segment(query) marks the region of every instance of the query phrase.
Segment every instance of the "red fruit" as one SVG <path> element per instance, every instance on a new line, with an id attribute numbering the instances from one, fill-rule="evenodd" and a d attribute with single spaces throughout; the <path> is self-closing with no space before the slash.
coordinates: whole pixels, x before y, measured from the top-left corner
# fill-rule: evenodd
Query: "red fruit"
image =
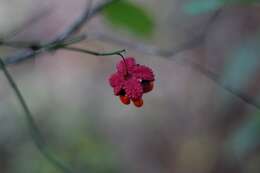
<path id="1" fill-rule="evenodd" d="M 130 104 L 130 100 L 128 96 L 120 96 L 120 100 L 123 104 L 127 105 Z"/>
<path id="2" fill-rule="evenodd" d="M 132 100 L 135 106 L 138 107 L 142 107 L 143 104 L 143 100 L 141 98 L 139 99 Z"/>
<path id="3" fill-rule="evenodd" d="M 142 65 L 136 63 L 134 58 L 130 57 L 127 57 L 122 60 L 117 64 L 117 68 L 116 72 L 111 75 L 109 79 L 109 82 L 111 86 L 114 90 L 114 94 L 118 96 L 119 95 L 125 95 L 120 93 L 123 90 L 130 100 L 135 99 L 142 98 L 145 89 L 146 92 L 151 91 L 153 87 L 152 83 L 155 79 L 152 69 L 146 66 Z"/>
<path id="4" fill-rule="evenodd" d="M 124 58 L 121 54 L 122 60 L 117 64 L 116 69 L 117 67 L 116 72 L 111 75 L 109 79 L 109 82 L 114 91 L 114 94 L 119 97 L 122 103 L 126 105 L 130 104 L 131 100 L 136 107 L 140 107 L 144 104 L 142 98 L 143 94 L 153 90 L 155 78 L 154 74 L 151 68 L 147 67 L 148 66 L 138 64 L 136 63 L 134 57 L 130 57 Z"/>

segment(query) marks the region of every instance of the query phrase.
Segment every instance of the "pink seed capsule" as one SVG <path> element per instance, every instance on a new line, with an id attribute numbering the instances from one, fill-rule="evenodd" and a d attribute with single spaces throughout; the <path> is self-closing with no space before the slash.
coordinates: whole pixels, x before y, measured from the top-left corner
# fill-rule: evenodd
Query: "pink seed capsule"
<path id="1" fill-rule="evenodd" d="M 122 60 L 117 64 L 116 68 L 116 72 L 111 75 L 109 79 L 109 83 L 114 90 L 114 95 L 119 96 L 122 103 L 127 105 L 130 104 L 130 100 L 132 100 L 135 106 L 140 107 L 143 105 L 143 94 L 147 93 L 153 90 L 155 78 L 152 69 L 144 65 L 141 65 L 136 63 L 134 58 L 133 57 L 129 57 L 125 58 L 121 56 L 123 60 Z"/>

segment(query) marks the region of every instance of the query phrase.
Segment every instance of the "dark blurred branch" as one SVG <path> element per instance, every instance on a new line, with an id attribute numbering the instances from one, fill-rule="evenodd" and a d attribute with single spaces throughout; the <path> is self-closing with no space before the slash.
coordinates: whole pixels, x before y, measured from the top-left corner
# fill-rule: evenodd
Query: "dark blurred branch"
<path id="1" fill-rule="evenodd" d="M 20 52 L 10 57 L 8 57 L 4 60 L 5 65 L 15 64 L 25 60 L 27 60 L 36 56 L 37 55 L 47 52 L 54 51 L 63 47 L 67 46 L 71 44 L 74 44 L 83 40 L 84 38 L 85 40 L 85 35 L 82 35 L 80 36 L 69 38 L 60 42 L 55 42 L 48 44 L 37 45 L 37 44 L 28 46 L 30 49 L 23 50 Z"/>
<path id="2" fill-rule="evenodd" d="M 227 85 L 222 82 L 220 76 L 216 74 L 208 69 L 197 63 L 190 63 L 190 65 L 200 72 L 205 75 L 210 79 L 214 81 L 216 83 L 222 88 L 229 92 L 230 93 L 234 96 L 238 97 L 241 100 L 249 105 L 250 105 L 260 110 L 260 103 L 258 102 L 253 98 L 245 94 L 244 94 L 237 90 Z"/>
<path id="3" fill-rule="evenodd" d="M 53 45 L 56 45 L 63 44 L 63 41 L 67 40 L 69 37 L 75 33 L 92 18 L 101 12 L 104 8 L 110 4 L 119 1 L 117 0 L 105 0 L 97 5 L 92 9 L 90 8 L 91 6 L 92 0 L 90 0 L 87 4 L 85 9 L 82 15 L 66 30 L 56 38 L 49 42 L 42 45 L 40 44 L 36 44 L 37 50 L 31 48 L 35 47 L 35 43 L 23 42 L 12 42 L 10 41 L 5 43 L 4 41 L 0 41 L 0 45 L 1 45 L 18 48 L 28 48 L 25 50 L 23 50 L 19 53 L 17 53 L 8 57 L 4 60 L 5 65 L 14 64 L 29 59 L 36 56 L 36 55 L 53 50 L 56 50 L 60 47 L 56 47 Z"/>
<path id="4" fill-rule="evenodd" d="M 35 51 L 34 49 L 26 50 L 20 53 L 21 54 L 17 53 L 16 56 L 12 56 L 11 58 L 7 58 L 3 61 L 5 64 L 6 65 L 14 64 L 20 62 L 24 60 L 27 60 L 36 56 L 42 53 L 47 52 L 55 51 L 59 49 L 64 49 L 72 51 L 75 51 L 88 54 L 99 56 L 106 56 L 115 55 L 119 53 L 125 52 L 125 50 L 120 50 L 109 52 L 104 53 L 80 48 L 72 47 L 68 47 L 71 45 L 80 42 L 85 39 L 85 35 L 81 35 L 79 36 L 66 39 L 68 40 L 64 40 L 61 42 L 55 42 L 51 44 L 41 45 L 35 46 Z"/>
<path id="5" fill-rule="evenodd" d="M 54 38 L 54 42 L 64 40 L 70 36 L 75 33 L 83 27 L 88 21 L 89 20 L 98 14 L 106 7 L 112 3 L 119 1 L 120 0 L 105 0 L 102 2 L 101 2 L 92 9 L 91 10 L 92 0 L 89 0 L 87 4 L 86 8 L 81 16 L 65 31 L 59 36 L 55 39 Z"/>
<path id="6" fill-rule="evenodd" d="M 91 8 L 92 2 L 92 0 L 89 0 L 82 15 L 66 30 L 62 33 L 56 38 L 52 41 L 50 43 L 56 42 L 60 42 L 64 40 L 76 32 L 86 23 L 90 16 L 90 13 L 93 17 L 94 15 L 93 16 Z M 96 8 L 100 6 L 100 4 L 96 7 Z"/>
<path id="7" fill-rule="evenodd" d="M 92 0 L 90 0 L 87 4 L 86 8 L 82 15 L 69 28 L 56 38 L 52 41 L 43 45 L 37 45 L 37 50 L 30 49 L 28 50 L 24 50 L 19 53 L 9 57 L 5 59 L 5 64 L 14 64 L 25 60 L 34 57 L 34 56 L 51 50 L 55 50 L 54 45 L 60 44 L 69 37 L 76 32 L 93 17 L 99 13 L 103 9 L 110 4 L 119 1 L 117 0 L 106 0 L 96 6 L 92 9 L 90 9 L 91 4 Z M 95 34 L 96 38 L 105 41 L 113 42 L 136 50 L 141 52 L 159 56 L 168 57 L 168 58 L 172 57 L 180 52 L 190 49 L 194 48 L 202 44 L 204 41 L 210 26 L 215 20 L 222 10 L 220 9 L 213 14 L 208 21 L 205 26 L 202 32 L 190 40 L 177 47 L 170 50 L 164 50 L 156 47 L 134 42 L 124 41 L 126 40 L 110 37 L 103 34 Z M 4 45 L 12 47 L 29 48 L 35 47 L 31 43 L 19 42 L 0 42 Z M 58 48 L 60 47 L 56 47 L 56 49 Z"/>
<path id="8" fill-rule="evenodd" d="M 220 14 L 222 10 L 223 9 L 219 9 L 212 15 L 206 23 L 201 32 L 200 32 L 194 37 L 180 45 L 174 48 L 168 50 L 166 49 L 162 49 L 152 45 L 143 44 L 138 42 L 132 41 L 128 41 L 122 37 L 118 38 L 101 33 L 93 33 L 89 34 L 95 39 L 101 40 L 102 41 L 116 44 L 137 51 L 147 54 L 169 58 L 174 58 L 175 55 L 183 51 L 184 51 L 195 48 L 201 45 L 205 40 L 207 34 L 211 26 L 215 21 L 216 19 Z"/>
<path id="9" fill-rule="evenodd" d="M 0 68 L 2 69 L 5 76 L 14 92 L 17 98 L 21 105 L 25 115 L 29 128 L 30 133 L 35 144 L 38 149 L 41 153 L 46 158 L 55 166 L 61 170 L 65 173 L 72 173 L 71 169 L 69 168 L 59 160 L 56 157 L 53 153 L 48 150 L 46 143 L 36 123 L 33 118 L 33 116 L 25 100 L 22 95 L 22 94 L 14 80 L 8 70 L 2 59 L 0 57 Z"/>

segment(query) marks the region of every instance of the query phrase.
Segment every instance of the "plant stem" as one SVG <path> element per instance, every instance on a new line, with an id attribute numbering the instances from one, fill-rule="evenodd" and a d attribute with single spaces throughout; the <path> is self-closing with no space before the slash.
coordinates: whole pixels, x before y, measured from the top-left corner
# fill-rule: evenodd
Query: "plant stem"
<path id="1" fill-rule="evenodd" d="M 98 52 L 84 49 L 80 48 L 72 47 L 62 47 L 60 48 L 65 49 L 67 50 L 79 52 L 93 55 L 98 56 L 105 56 L 118 55 L 126 51 L 125 49 L 112 52 L 104 52 L 106 53 L 102 52 Z"/>
<path id="2" fill-rule="evenodd" d="M 8 81 L 18 100 L 21 105 L 22 108 L 26 117 L 27 122 L 29 127 L 29 130 L 31 134 L 31 136 L 35 145 L 43 156 L 51 163 L 56 167 L 60 169 L 62 172 L 67 173 L 72 173 L 71 169 L 69 168 L 63 163 L 54 156 L 48 149 L 45 141 L 34 119 L 33 120 L 33 116 L 22 94 L 14 80 L 12 76 L 9 72 L 3 60 L 0 57 L 0 68 L 2 69 L 5 76 Z"/>

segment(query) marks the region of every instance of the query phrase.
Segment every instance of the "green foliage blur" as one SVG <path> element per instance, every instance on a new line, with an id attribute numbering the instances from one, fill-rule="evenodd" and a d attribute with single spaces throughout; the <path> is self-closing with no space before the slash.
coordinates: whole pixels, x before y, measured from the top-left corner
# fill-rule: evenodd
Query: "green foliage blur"
<path id="1" fill-rule="evenodd" d="M 203 13 L 212 11 L 227 5 L 252 5 L 256 4 L 260 2 L 259 0 L 192 0 L 192 1 L 184 5 L 184 10 L 188 13 L 193 15 L 197 15 Z"/>
<path id="2" fill-rule="evenodd" d="M 106 8 L 104 9 L 103 13 L 106 19 L 115 27 L 119 27 L 127 30 L 139 36 L 144 37 L 149 37 L 153 33 L 154 25 L 153 19 L 149 16 L 148 12 L 146 12 L 142 6 L 139 6 L 132 3 L 126 0 L 119 1 L 115 0 L 115 2 L 110 5 Z"/>
<path id="3" fill-rule="evenodd" d="M 110 146 L 103 138 L 80 136 L 76 141 L 69 145 L 65 143 L 52 150 L 54 155 L 56 155 L 56 159 L 60 160 L 65 165 L 69 168 L 73 164 L 73 171 L 80 172 L 103 173 L 119 173 L 119 162 L 116 155 L 113 151 Z M 24 145 L 20 146 L 17 152 L 18 157 L 14 161 L 15 166 L 12 166 L 11 172 L 16 173 L 16 172 L 23 173 L 35 172 L 40 173 L 59 173 L 62 171 L 56 167 L 51 163 L 45 157 L 39 153 L 38 149 L 31 143 L 25 143 Z"/>

